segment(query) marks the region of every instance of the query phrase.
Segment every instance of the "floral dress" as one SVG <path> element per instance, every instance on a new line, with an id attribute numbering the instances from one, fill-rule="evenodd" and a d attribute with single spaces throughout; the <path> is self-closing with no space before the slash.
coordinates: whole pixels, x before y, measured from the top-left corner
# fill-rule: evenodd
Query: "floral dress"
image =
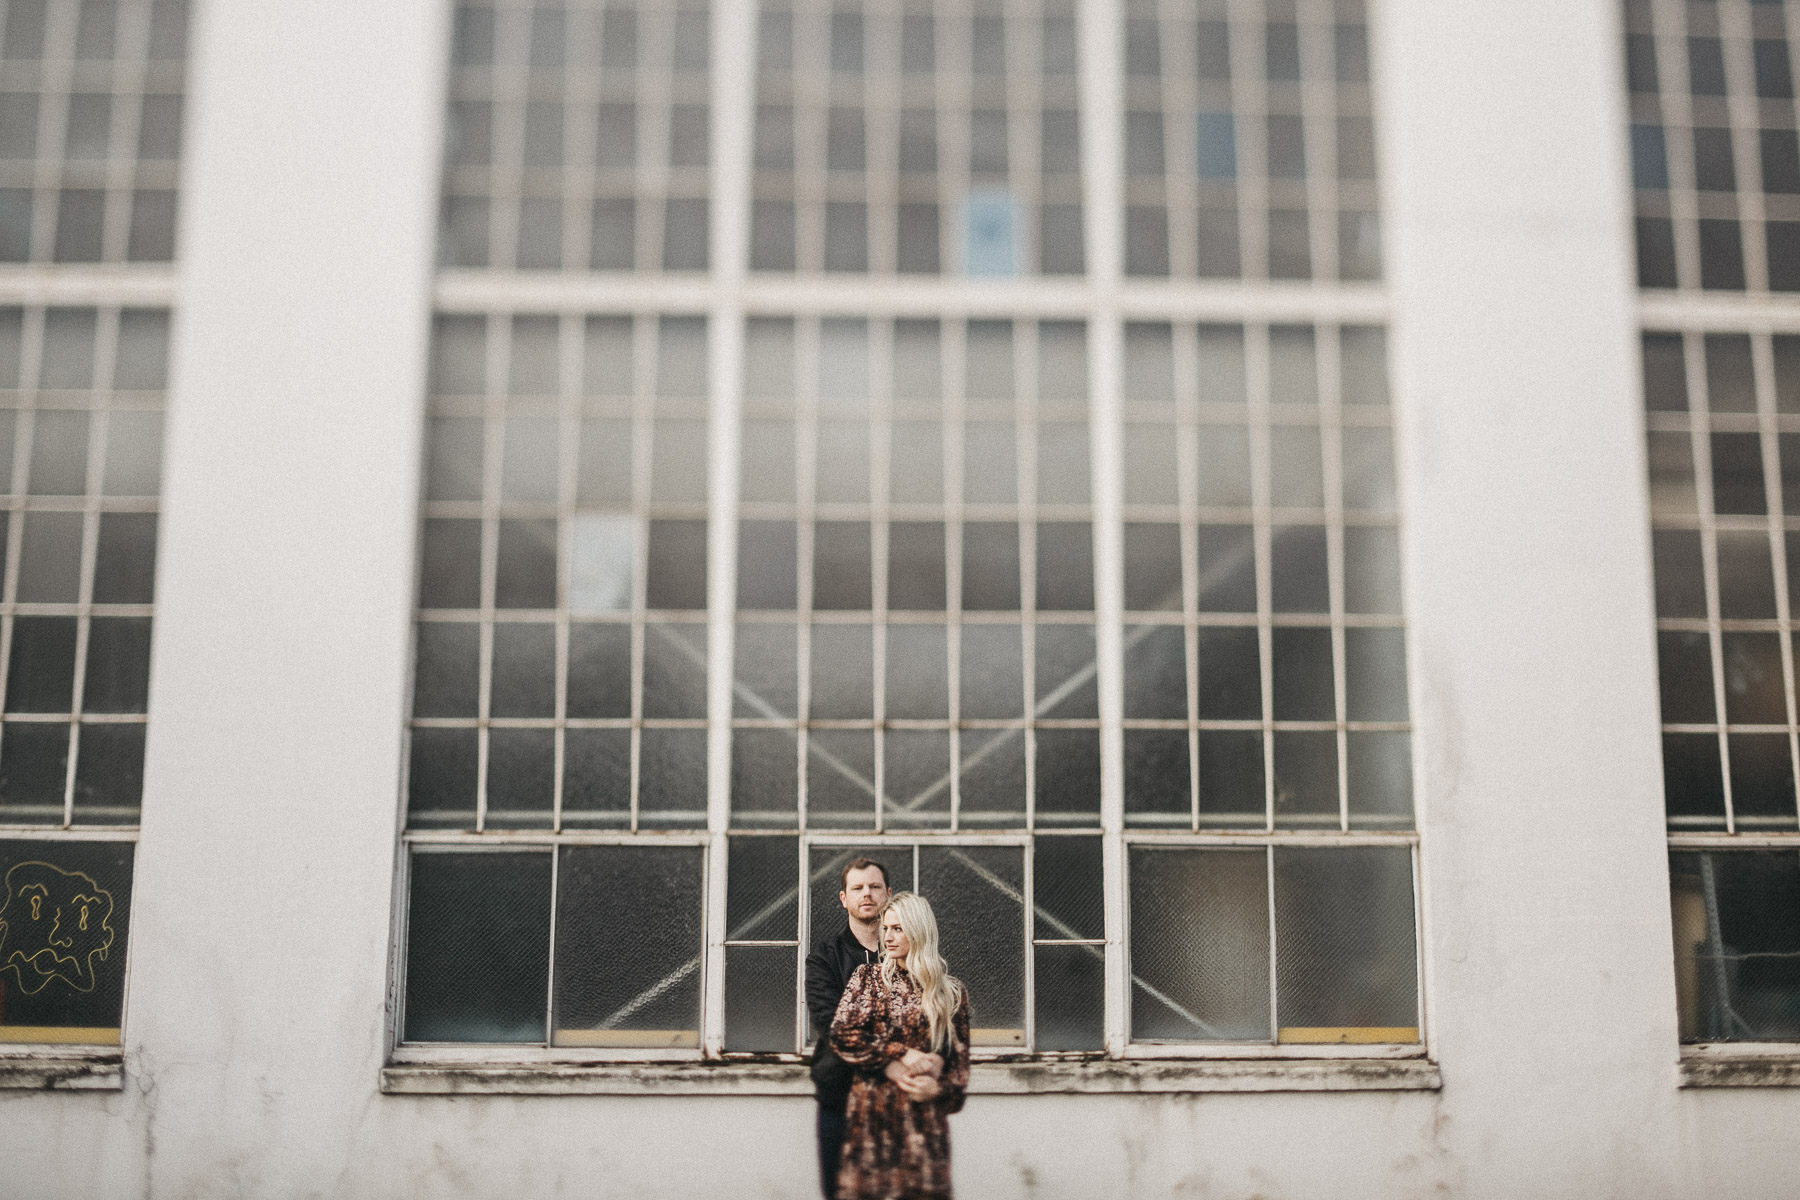
<path id="1" fill-rule="evenodd" d="M 837 1184 L 837 1200 L 949 1200 L 951 1193 L 948 1116 L 962 1110 L 969 1074 L 969 1010 L 966 991 L 956 982 L 959 998 L 936 1099 L 924 1102 L 910 1101 L 884 1073 L 887 1062 L 903 1058 L 908 1049 L 930 1050 L 928 1018 L 905 970 L 897 971 L 891 988 L 882 981 L 879 963 L 858 966 L 843 994 L 830 1031 L 831 1044 L 840 1057 L 856 1070 L 846 1108 L 845 1138 Z"/>

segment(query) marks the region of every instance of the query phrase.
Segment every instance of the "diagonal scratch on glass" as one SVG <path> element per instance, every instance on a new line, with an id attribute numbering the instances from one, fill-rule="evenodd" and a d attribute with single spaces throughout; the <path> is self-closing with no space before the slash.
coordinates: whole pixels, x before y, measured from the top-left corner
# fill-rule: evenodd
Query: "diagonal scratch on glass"
<path id="1" fill-rule="evenodd" d="M 594 1028 L 611 1029 L 691 975 L 701 965 L 701 956 L 696 955 L 599 1022 Z M 917 809 L 948 787 L 955 772 L 979 763 L 1009 739 L 1023 735 L 1024 727 L 1005 728 L 982 748 L 913 797 L 888 805 L 903 812 Z M 1135 972 L 1131 976 L 1132 985 L 1171 1010 L 1210 1038 L 1221 1039 L 1219 1032 Z M 1086 663 L 1033 707 L 1032 719 L 1039 718 L 1096 675 L 1097 661 Z M 800 889 L 796 885 L 727 932 L 727 941 L 740 939 L 797 899 Z M 1197 593 L 1202 594 L 1243 566 L 1253 550 L 1222 557 L 1201 574 Z M 873 798 L 877 792 L 873 781 L 831 753 L 808 747 L 812 754 Z M 1022 906 L 1023 895 L 954 847 L 946 847 L 988 884 Z M 787 719 L 760 695 L 734 679 L 732 692 L 765 719 Z M 656 625 L 651 625 L 703 672 L 707 667 L 704 651 Z M 1072 938 L 1079 935 L 1054 915 L 1034 903 L 1033 915 Z M 848 852 L 834 857 L 808 876 L 809 885 L 827 876 L 849 857 Z M 1137 625 L 1123 640 L 1123 650 L 1128 652 L 1158 627 Z M 1103 946 L 1089 946 L 1089 952 L 1103 958 Z"/>

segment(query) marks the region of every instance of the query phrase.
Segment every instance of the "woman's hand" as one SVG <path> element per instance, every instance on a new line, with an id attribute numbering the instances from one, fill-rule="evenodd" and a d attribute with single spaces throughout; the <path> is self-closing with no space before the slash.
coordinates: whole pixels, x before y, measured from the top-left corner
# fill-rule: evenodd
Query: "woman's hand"
<path id="1" fill-rule="evenodd" d="M 902 1093 L 915 1102 L 924 1102 L 936 1097 L 940 1091 L 940 1085 L 935 1073 L 910 1070 L 908 1064 L 919 1060 L 925 1067 L 931 1064 L 923 1060 L 935 1060 L 941 1070 L 941 1058 L 911 1049 L 905 1057 L 889 1061 L 884 1069 L 885 1075 Z"/>
<path id="2" fill-rule="evenodd" d="M 909 1048 L 901 1061 L 907 1071 L 916 1076 L 928 1076 L 936 1080 L 941 1074 L 944 1063 L 940 1055 Z"/>

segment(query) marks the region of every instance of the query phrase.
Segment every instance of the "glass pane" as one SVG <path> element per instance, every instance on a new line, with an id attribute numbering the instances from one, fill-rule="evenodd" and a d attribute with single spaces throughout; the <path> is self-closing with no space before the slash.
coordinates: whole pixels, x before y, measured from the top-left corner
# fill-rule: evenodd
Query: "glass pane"
<path id="1" fill-rule="evenodd" d="M 1767 500 L 1764 490 L 1760 437 L 1753 433 L 1713 433 L 1711 438 L 1714 502 L 1715 513 L 1729 515 L 1761 515 L 1767 512 Z"/>
<path id="2" fill-rule="evenodd" d="M 626 717 L 631 716 L 631 629 L 625 625 L 572 623 L 569 628 L 569 654 L 566 711 L 571 718 Z"/>
<path id="3" fill-rule="evenodd" d="M 553 1044 L 569 1046 L 697 1048 L 701 943 L 702 851 L 699 847 L 590 846 L 562 848 L 558 881 L 556 983 Z"/>
<path id="4" fill-rule="evenodd" d="M 490 730 L 487 772 L 487 825 L 491 828 L 547 828 L 551 825 L 555 783 L 555 735 L 552 729 L 497 728 Z"/>
<path id="5" fill-rule="evenodd" d="M 1400 629 L 1351 628 L 1345 631 L 1346 713 L 1349 721 L 1383 721 L 1402 722 L 1408 720 L 1408 712 L 1404 634 Z"/>
<path id="6" fill-rule="evenodd" d="M 1198 609 L 1203 612 L 1256 612 L 1256 579 L 1253 529 L 1246 525 L 1201 525 L 1197 531 L 1198 555 Z"/>
<path id="7" fill-rule="evenodd" d="M 498 524 L 498 543 L 495 594 L 495 607 L 549 609 L 557 605 L 557 521 L 546 520 L 501 520 Z"/>
<path id="8" fill-rule="evenodd" d="M 143 713 L 147 711 L 148 682 L 152 623 L 149 618 L 109 618 L 95 617 L 90 623 L 83 701 L 83 711 L 97 713 Z"/>
<path id="9" fill-rule="evenodd" d="M 1125 717 L 1133 718 L 1185 719 L 1187 715 L 1187 690 L 1185 638 L 1180 626 L 1127 626 L 1124 632 L 1125 662 Z"/>
<path id="10" fill-rule="evenodd" d="M 964 827 L 991 827 L 1018 828 L 1024 825 L 1026 785 L 1025 756 L 1026 740 L 1022 729 L 964 729 L 960 735 L 959 787 L 961 792 L 960 821 Z"/>
<path id="11" fill-rule="evenodd" d="M 633 495 L 632 424 L 627 420 L 586 420 L 581 423 L 576 499 L 580 505 L 612 506 L 627 504 Z M 479 467 L 479 441 L 473 463 Z"/>
<path id="12" fill-rule="evenodd" d="M 559 422 L 553 417 L 512 416 L 506 419 L 501 488 L 502 500 L 514 502 L 555 502 L 557 498 L 559 474 L 558 459 Z"/>
<path id="13" fill-rule="evenodd" d="M 1208 507 L 1248 508 L 1252 505 L 1251 460 L 1247 427 L 1240 422 L 1230 424 L 1207 424 L 1200 426 L 1198 438 L 1198 504 Z"/>
<path id="14" fill-rule="evenodd" d="M 633 602 L 633 582 L 637 525 L 631 518 L 582 512 L 574 515 L 571 522 L 571 550 L 569 607 L 576 612 L 629 611 Z"/>
<path id="15" fill-rule="evenodd" d="M 704 718 L 707 710 L 706 629 L 705 624 L 695 623 L 651 623 L 644 627 L 643 715 L 647 717 Z"/>
<path id="16" fill-rule="evenodd" d="M 1342 430 L 1344 463 L 1343 485 L 1344 505 L 1347 509 L 1394 511 L 1396 506 L 1392 436 L 1386 427 L 1349 427 Z"/>
<path id="17" fill-rule="evenodd" d="M 1019 531 L 1017 525 L 985 522 L 971 522 L 964 525 L 962 559 L 962 609 L 969 611 L 1017 611 L 1020 607 Z"/>
<path id="18" fill-rule="evenodd" d="M 1200 719 L 1255 720 L 1262 716 L 1261 670 L 1256 629 L 1246 627 L 1203 627 L 1197 631 L 1198 646 L 1199 714 Z"/>
<path id="19" fill-rule="evenodd" d="M 1720 531 L 1717 535 L 1720 605 L 1721 615 L 1726 618 L 1773 618 L 1776 614 L 1772 561 L 1767 535 L 1759 532 Z"/>
<path id="20" fill-rule="evenodd" d="M 1235 731 L 1203 730 L 1198 734 L 1199 754 L 1199 816 L 1201 829 L 1237 829 L 1264 828 L 1266 823 L 1265 769 L 1263 735 L 1256 731 Z"/>
<path id="21" fill-rule="evenodd" d="M 649 608 L 699 610 L 706 608 L 707 584 L 706 523 L 701 521 L 653 520 L 650 524 L 646 603 Z"/>
<path id="22" fill-rule="evenodd" d="M 1179 526 L 1172 524 L 1127 523 L 1124 530 L 1125 608 L 1129 611 L 1178 611 L 1182 604 L 1182 591 Z"/>
<path id="23" fill-rule="evenodd" d="M 790 521 L 743 521 L 739 527 L 738 586 L 737 604 L 741 610 L 794 610 L 797 606 L 797 529 Z"/>
<path id="24" fill-rule="evenodd" d="M 920 719 L 942 718 L 948 716 L 948 670 L 945 627 L 938 625 L 895 625 L 887 629 L 886 713 L 889 718 Z"/>
<path id="25" fill-rule="evenodd" d="M 1087 837 L 1043 837 L 1034 841 L 1033 862 L 1036 937 L 1046 939 L 1104 938 L 1104 909 L 1102 885 L 1102 853 L 1100 839 Z"/>
<path id="26" fill-rule="evenodd" d="M 1089 432 L 1085 422 L 1063 421 L 1042 421 L 1038 427 L 1037 489 L 1039 504 L 1086 504 L 1090 499 Z"/>
<path id="27" fill-rule="evenodd" d="M 797 735 L 792 730 L 740 729 L 733 731 L 731 755 L 731 820 L 734 828 L 792 828 L 798 824 L 798 764 Z M 766 935 L 748 934 L 731 936 L 761 937 Z"/>
<path id="28" fill-rule="evenodd" d="M 794 426 L 790 420 L 745 420 L 742 433 L 740 490 L 743 500 L 785 503 L 793 503 L 796 484 Z"/>
<path id="29" fill-rule="evenodd" d="M 813 608 L 823 610 L 867 610 L 872 608 L 871 529 L 866 522 L 815 522 L 814 530 Z"/>
<path id="30" fill-rule="evenodd" d="M 1040 946 L 1035 949 L 1035 1002 L 1036 1048 L 1045 1051 L 1099 1050 L 1104 1047 L 1104 955 L 1102 946 Z"/>
<path id="31" fill-rule="evenodd" d="M 89 414 L 83 411 L 48 410 L 38 412 L 34 420 L 30 475 L 30 492 L 34 495 L 81 495 L 87 491 L 87 454 Z"/>
<path id="32" fill-rule="evenodd" d="M 1663 723 L 1712 723 L 1717 719 L 1710 642 L 1705 632 L 1665 632 L 1658 632 L 1658 654 L 1662 717 Z"/>
<path id="33" fill-rule="evenodd" d="M 139 817 L 142 796 L 145 724 L 85 724 L 81 728 L 73 801 L 73 820 L 77 823 L 113 825 L 136 823 Z"/>
<path id="34" fill-rule="evenodd" d="M 163 416 L 158 412 L 118 411 L 109 416 L 107 459 L 103 483 L 104 494 L 111 496 L 156 496 L 160 490 L 162 454 Z"/>
<path id="35" fill-rule="evenodd" d="M 1178 500 L 1178 475 L 1174 425 L 1164 423 L 1130 422 L 1124 427 L 1124 502 L 1129 505 L 1175 505 Z"/>
<path id="36" fill-rule="evenodd" d="M 1277 628 L 1272 631 L 1273 684 L 1273 715 L 1275 720 L 1333 720 L 1335 715 L 1331 639 L 1329 630 L 1322 628 Z"/>
<path id="37" fill-rule="evenodd" d="M 1349 526 L 1344 529 L 1344 591 L 1346 612 L 1362 614 L 1396 614 L 1400 613 L 1400 565 L 1397 533 L 1393 528 Z"/>
<path id="38" fill-rule="evenodd" d="M 1047 522 L 1038 524 L 1036 532 L 1036 603 L 1039 610 L 1062 611 L 1091 611 L 1094 606 L 1094 574 L 1092 529 L 1086 522 Z"/>
<path id="39" fill-rule="evenodd" d="M 736 837 L 730 839 L 730 857 L 727 899 L 727 940 L 770 940 L 795 938 L 798 933 L 798 842 L 796 838 Z M 790 1005 L 792 985 L 790 960 Z"/>
<path id="40" fill-rule="evenodd" d="M 1331 829 L 1339 826 L 1339 797 L 1336 734 L 1326 731 L 1279 731 L 1273 733 L 1275 823 L 1277 828 L 1314 829 Z"/>
<path id="41" fill-rule="evenodd" d="M 869 730 L 813 730 L 809 737 L 807 761 L 807 802 L 809 827 L 822 829 L 868 829 L 874 825 L 874 735 Z"/>
<path id="42" fill-rule="evenodd" d="M 1791 850 L 1670 854 L 1680 1036 L 1682 1041 L 1790 1041 L 1800 1038 L 1800 856 Z"/>
<path id="43" fill-rule="evenodd" d="M 798 702 L 796 630 L 792 624 L 755 624 L 741 623 L 737 626 L 734 650 L 734 716 L 770 719 L 796 716 Z"/>
<path id="44" fill-rule="evenodd" d="M 1277 849 L 1274 853 L 1279 1041 L 1304 1043 L 1415 1042 L 1419 1040 L 1411 851 L 1405 847 L 1363 847 L 1352 849 Z"/>
<path id="45" fill-rule="evenodd" d="M 1183 730 L 1127 730 L 1124 735 L 1125 807 L 1134 825 L 1186 827 L 1191 821 L 1191 778 L 1188 733 Z"/>
<path id="46" fill-rule="evenodd" d="M 25 514 L 20 559 L 17 597 L 20 602 L 74 603 L 78 598 L 80 578 L 83 516 L 80 512 L 30 512 Z"/>
<path id="47" fill-rule="evenodd" d="M 701 828 L 705 827 L 707 802 L 706 735 L 704 730 L 687 729 L 646 728 L 641 734 L 639 795 L 640 825 L 651 828 Z"/>
<path id="48" fill-rule="evenodd" d="M 1272 607 L 1274 612 L 1321 613 L 1329 612 L 1326 529 L 1319 525 L 1275 526 L 1271 532 Z"/>
<path id="49" fill-rule="evenodd" d="M 885 824 L 897 829 L 949 827 L 951 805 L 949 739 L 948 731 L 928 730 L 889 730 L 884 736 Z"/>
<path id="50" fill-rule="evenodd" d="M 0 841 L 0 876 L 5 888 L 0 914 L 5 930 L 9 969 L 3 1014 L 0 1018 L 0 1042 L 42 1042 L 118 1044 L 127 957 L 134 850 L 131 842 Z"/>
<path id="51" fill-rule="evenodd" d="M 1682 530 L 1658 530 L 1652 534 L 1656 612 L 1659 617 L 1706 617 L 1701 537 L 1698 531 Z M 1790 534 L 1790 562 L 1796 562 L 1795 552 L 1800 552 L 1800 544 L 1795 543 Z"/>
<path id="52" fill-rule="evenodd" d="M 1350 828 L 1355 829 L 1412 828 L 1412 772 L 1410 734 L 1396 731 L 1352 731 L 1347 734 L 1347 779 Z"/>
<path id="53" fill-rule="evenodd" d="M 477 418 L 433 418 L 428 424 L 426 499 L 432 501 L 477 500 L 481 499 L 484 422 Z"/>
<path id="54" fill-rule="evenodd" d="M 58 824 L 62 822 L 71 728 L 65 723 L 25 723 L 8 721 L 0 741 L 0 811 L 8 820 L 31 824 Z"/>
<path id="55" fill-rule="evenodd" d="M 1775 633 L 1727 632 L 1722 636 L 1727 720 L 1734 724 L 1786 724 L 1787 715 L 1779 639 Z"/>
<path id="56" fill-rule="evenodd" d="M 859 623 L 851 625 L 815 624 L 812 628 L 811 717 L 833 719 L 868 718 L 873 717 L 873 647 L 871 626 Z"/>
<path id="57" fill-rule="evenodd" d="M 1786 734 L 1734 734 L 1728 738 L 1733 807 L 1737 829 L 1748 832 L 1791 831 L 1796 827 L 1794 776 L 1791 752 Z"/>
<path id="58" fill-rule="evenodd" d="M 1136 1042 L 1267 1040 L 1270 1035 L 1268 888 L 1264 850 L 1177 850 L 1133 846 L 1130 850 L 1131 1041 Z"/>
<path id="59" fill-rule="evenodd" d="M 1035 668 L 1037 699 L 1034 712 L 1037 717 L 1056 719 L 1097 717 L 1096 657 L 1094 628 L 1086 625 L 1057 625 L 1039 624 L 1035 631 Z"/>
<path id="60" fill-rule="evenodd" d="M 1017 501 L 1017 462 L 1014 442 L 1015 432 L 1012 422 L 969 421 L 964 429 L 964 500 L 971 504 L 1011 504 Z"/>
<path id="61" fill-rule="evenodd" d="M 477 730 L 473 728 L 419 728 L 409 731 L 410 749 L 408 775 L 408 825 L 414 828 L 454 828 L 471 829 L 475 827 L 478 753 Z"/>
<path id="62" fill-rule="evenodd" d="M 895 610 L 944 611 L 946 596 L 945 529 L 940 522 L 894 522 L 888 530 L 888 609 Z"/>
<path id="63" fill-rule="evenodd" d="M 26 617 L 15 617 L 6 692 L 7 712 L 64 713 L 71 711 L 76 634 L 76 617 Z"/>
<path id="64" fill-rule="evenodd" d="M 921 847 L 918 851 L 919 873 L 918 890 L 931 899 L 939 927 L 940 946 L 952 974 L 965 984 L 976 1019 L 970 1033 L 972 1045 L 1022 1046 L 1024 1041 L 1024 976 L 1023 849 L 1003 846 Z"/>
<path id="65" fill-rule="evenodd" d="M 480 606 L 481 526 L 480 520 L 426 519 L 422 530 L 419 602 L 420 608 L 475 608 Z M 105 541 L 107 520 L 124 514 L 103 515 L 101 537 Z"/>
<path id="66" fill-rule="evenodd" d="M 563 822 L 565 827 L 624 827 L 629 823 L 631 754 L 631 735 L 628 729 L 568 729 L 565 734 L 565 751 L 563 793 Z"/>
<path id="67" fill-rule="evenodd" d="M 1320 434 L 1316 425 L 1299 426 L 1277 425 L 1269 430 L 1270 442 L 1271 504 L 1276 507 L 1321 508 L 1324 503 Z M 1347 447 L 1352 444 L 1352 435 L 1368 432 L 1360 429 L 1345 429 L 1343 433 Z M 1351 476 L 1346 472 L 1346 505 L 1351 506 Z"/>
<path id="68" fill-rule="evenodd" d="M 793 1052 L 796 1048 L 796 950 L 785 947 L 733 947 L 726 948 L 725 1013 L 725 1050 L 730 1051 L 760 1051 Z"/>
<path id="69" fill-rule="evenodd" d="M 963 718 L 1015 718 L 1023 715 L 1023 677 L 1020 626 L 1008 625 L 965 625 L 961 631 L 960 666 L 960 706 Z"/>
<path id="70" fill-rule="evenodd" d="M 556 631 L 552 625 L 499 623 L 493 627 L 493 653 L 490 715 L 497 717 L 549 717 L 555 715 Z"/>
<path id="71" fill-rule="evenodd" d="M 896 503 L 938 504 L 942 502 L 944 494 L 943 432 L 941 424 L 935 421 L 895 421 L 892 430 L 890 452 L 890 499 Z"/>
<path id="72" fill-rule="evenodd" d="M 549 966 L 551 858 L 546 853 L 416 853 L 412 857 L 406 967 L 406 1008 L 403 1038 L 411 1042 L 543 1042 Z"/>
<path id="73" fill-rule="evenodd" d="M 1697 497 L 1693 464 L 1691 436 L 1685 432 L 1651 431 L 1647 436 L 1647 453 L 1651 507 L 1655 515 L 1693 516 L 1697 511 Z"/>
<path id="74" fill-rule="evenodd" d="M 1099 814 L 1100 765 L 1098 731 L 1089 729 L 1041 729 L 1036 733 L 1035 784 L 1037 817 L 1040 823 L 1050 825 L 1097 825 Z"/>

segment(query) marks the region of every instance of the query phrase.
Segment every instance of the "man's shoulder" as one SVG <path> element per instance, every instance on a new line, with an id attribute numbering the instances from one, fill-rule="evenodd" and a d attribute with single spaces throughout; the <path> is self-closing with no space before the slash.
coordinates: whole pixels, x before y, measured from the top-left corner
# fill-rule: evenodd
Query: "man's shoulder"
<path id="1" fill-rule="evenodd" d="M 814 943 L 811 954 L 818 957 L 833 958 L 842 953 L 842 944 L 849 932 L 849 927 L 846 925 L 824 935 Z"/>

